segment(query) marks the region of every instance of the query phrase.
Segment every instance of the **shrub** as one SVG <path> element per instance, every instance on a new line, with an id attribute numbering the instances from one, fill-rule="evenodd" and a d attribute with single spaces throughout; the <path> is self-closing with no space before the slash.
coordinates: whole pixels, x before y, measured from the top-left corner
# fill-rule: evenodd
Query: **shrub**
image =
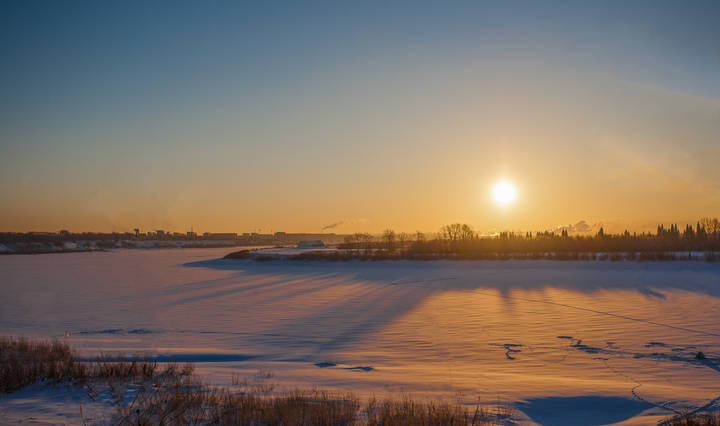
<path id="1" fill-rule="evenodd" d="M 720 426 L 720 412 L 716 411 L 709 411 L 705 413 L 701 413 L 683 414 L 667 420 L 663 423 L 669 426 Z"/>
<path id="2" fill-rule="evenodd" d="M 512 414 L 508 409 L 498 409 L 498 414 L 491 415 L 488 410 L 478 407 L 471 410 L 465 406 L 443 402 L 422 402 L 406 397 L 399 400 L 391 399 L 378 400 L 373 398 L 361 406 L 358 397 L 351 393 L 319 391 L 299 391 L 273 396 L 260 396 L 250 393 L 235 394 L 225 389 L 210 389 L 189 378 L 178 378 L 162 386 L 156 386 L 147 394 L 138 394 L 134 402 L 120 409 L 115 420 L 118 425 L 170 424 L 226 424 L 249 425 L 361 425 L 374 426 L 413 425 L 478 425 L 497 424 Z"/>
<path id="3" fill-rule="evenodd" d="M 251 257 L 251 251 L 249 250 L 241 250 L 239 251 L 233 252 L 228 254 L 224 256 L 224 259 L 247 259 Z"/>
<path id="4" fill-rule="evenodd" d="M 56 341 L 30 340 L 23 337 L 0 337 L 0 393 L 11 393 L 38 381 L 59 382 L 67 380 L 85 380 L 93 378 L 118 379 L 140 378 L 151 379 L 160 375 L 169 376 L 190 375 L 195 367 L 191 364 L 186 364 L 180 367 L 175 363 L 167 363 L 165 371 L 160 372 L 158 363 L 137 357 L 126 360 L 116 360 L 106 356 L 102 356 L 96 360 L 86 361 L 79 360 L 76 353 L 67 343 Z"/>
<path id="5" fill-rule="evenodd" d="M 40 380 L 57 381 L 87 376 L 87 367 L 75 361 L 75 355 L 69 345 L 56 341 L 51 342 L 45 341 L 33 341 L 23 338 L 0 337 L 0 393 L 8 393 L 13 392 Z"/>

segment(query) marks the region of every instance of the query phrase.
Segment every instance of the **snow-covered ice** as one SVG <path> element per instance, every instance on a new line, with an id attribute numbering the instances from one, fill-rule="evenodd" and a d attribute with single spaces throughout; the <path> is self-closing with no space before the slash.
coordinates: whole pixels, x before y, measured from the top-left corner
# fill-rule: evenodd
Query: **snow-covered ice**
<path id="1" fill-rule="evenodd" d="M 442 398 L 465 403 L 507 401 L 516 405 L 516 420 L 556 424 L 616 423 L 645 424 L 661 420 L 674 412 L 712 407 L 720 396 L 720 265 L 700 262 L 563 262 L 557 261 L 315 262 L 223 260 L 222 256 L 235 249 L 123 250 L 107 252 L 0 257 L 0 288 L 3 303 L 0 312 L 0 334 L 63 338 L 90 357 L 100 352 L 147 354 L 159 360 L 195 361 L 199 372 L 209 383 L 229 384 L 233 374 L 250 375 L 260 369 L 274 371 L 274 380 L 286 388 L 319 386 L 354 391 L 364 396 L 409 393 L 418 398 Z M 0 400 L 0 414 L 23 415 L 19 399 L 33 397 L 44 419 L 59 398 L 36 386 Z M 707 360 L 695 360 L 697 351 L 705 352 Z"/>

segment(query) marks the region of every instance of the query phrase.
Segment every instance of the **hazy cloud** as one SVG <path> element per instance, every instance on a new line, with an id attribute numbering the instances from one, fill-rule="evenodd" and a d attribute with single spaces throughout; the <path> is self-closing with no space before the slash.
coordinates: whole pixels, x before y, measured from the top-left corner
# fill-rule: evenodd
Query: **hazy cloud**
<path id="1" fill-rule="evenodd" d="M 588 224 L 586 220 L 581 220 L 575 224 L 563 225 L 558 226 L 552 231 L 557 232 L 567 231 L 569 235 L 570 234 L 584 234 L 593 232 L 597 226 L 597 224 L 592 225 Z"/>

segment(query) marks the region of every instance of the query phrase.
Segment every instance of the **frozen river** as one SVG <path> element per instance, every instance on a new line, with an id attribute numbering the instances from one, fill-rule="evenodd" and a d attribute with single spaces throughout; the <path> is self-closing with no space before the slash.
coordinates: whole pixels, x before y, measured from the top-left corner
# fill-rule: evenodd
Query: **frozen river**
<path id="1" fill-rule="evenodd" d="M 653 423 L 676 411 L 712 407 L 720 396 L 720 265 L 700 262 L 663 262 L 657 263 L 526 261 L 492 262 L 361 262 L 333 263 L 261 262 L 220 259 L 231 250 L 227 249 L 125 250 L 110 252 L 0 257 L 0 334 L 63 338 L 89 356 L 102 352 L 141 353 L 162 360 L 194 361 L 202 375 L 212 383 L 229 384 L 233 374 L 249 375 L 260 369 L 272 371 L 281 388 L 320 386 L 354 391 L 362 395 L 410 394 L 416 397 L 437 397 L 465 403 L 507 401 L 517 407 L 516 420 L 555 424 L 626 423 Z M 705 352 L 707 360 L 695 360 L 697 351 Z"/>

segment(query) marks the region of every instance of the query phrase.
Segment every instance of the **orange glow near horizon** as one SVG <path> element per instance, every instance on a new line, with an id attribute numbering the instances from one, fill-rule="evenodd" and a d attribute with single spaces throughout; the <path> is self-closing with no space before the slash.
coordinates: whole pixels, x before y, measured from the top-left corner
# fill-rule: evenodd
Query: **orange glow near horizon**
<path id="1" fill-rule="evenodd" d="M 189 13 L 138 21 L 132 32 L 125 22 L 137 22 L 136 12 L 118 3 L 101 17 L 124 16 L 101 24 L 90 14 L 58 9 L 73 25 L 57 19 L 39 20 L 31 13 L 16 26 L 2 25 L 7 40 L 27 40 L 4 46 L 1 65 L 0 132 L 0 231 L 130 232 L 134 229 L 213 232 L 287 232 L 380 233 L 388 227 L 398 232 L 435 232 L 449 223 L 466 223 L 482 234 L 503 231 L 541 231 L 576 223 L 602 224 L 607 232 L 653 231 L 659 223 L 691 223 L 720 214 L 720 62 L 708 60 L 716 25 L 686 29 L 697 36 L 693 50 L 685 37 L 668 44 L 654 29 L 600 18 L 595 8 L 574 10 L 580 19 L 570 28 L 565 4 L 555 13 L 544 2 L 531 8 L 547 22 L 533 29 L 528 19 L 506 19 L 524 9 L 470 1 L 468 12 L 434 5 L 416 16 L 399 3 L 380 18 L 375 8 L 357 1 L 359 15 L 340 8 L 329 15 L 286 8 L 269 8 L 254 25 L 238 25 L 230 16 L 248 17 L 244 2 L 231 2 L 225 7 L 206 8 L 198 1 Z M 89 45 L 78 49 L 78 28 L 107 37 L 82 37 Z M 642 8 L 631 16 L 644 19 L 661 8 Z M 275 13 L 287 13 L 286 19 L 263 25 Z M 502 176 L 515 182 L 511 185 L 493 187 Z M 19 7 L 20 17 L 42 6 Z M 679 25 L 656 27 L 678 32 Z M 682 61 L 699 54 L 694 64 Z"/>

